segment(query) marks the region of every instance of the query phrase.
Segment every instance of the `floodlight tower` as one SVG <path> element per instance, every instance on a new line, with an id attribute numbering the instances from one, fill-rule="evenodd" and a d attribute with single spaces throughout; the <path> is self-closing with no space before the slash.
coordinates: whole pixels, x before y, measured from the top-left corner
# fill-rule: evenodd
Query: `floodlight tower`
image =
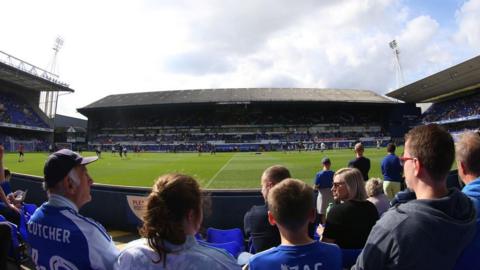
<path id="1" fill-rule="evenodd" d="M 45 113 L 49 118 L 54 118 L 56 113 L 58 97 L 58 91 L 54 92 L 48 91 L 43 91 L 41 98 L 41 103 L 43 100 L 43 106 L 40 106 Z M 55 41 L 53 48 L 53 54 L 52 59 L 48 68 L 50 72 L 58 77 L 57 73 L 57 62 L 58 54 L 64 43 L 63 37 L 58 36 Z"/>
<path id="2" fill-rule="evenodd" d="M 396 74 L 397 89 L 404 85 L 404 80 L 403 71 L 401 66 L 399 57 L 400 51 L 397 43 L 396 40 L 392 40 L 394 41 L 389 42 L 389 45 L 392 50 L 393 50 L 394 56 L 394 66 Z"/>

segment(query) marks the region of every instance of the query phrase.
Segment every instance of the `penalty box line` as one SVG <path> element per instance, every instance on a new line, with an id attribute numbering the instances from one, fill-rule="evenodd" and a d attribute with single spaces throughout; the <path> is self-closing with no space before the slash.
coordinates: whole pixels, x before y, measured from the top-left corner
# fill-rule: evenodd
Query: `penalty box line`
<path id="1" fill-rule="evenodd" d="M 236 154 L 237 153 L 233 154 L 231 158 L 226 162 L 222 168 L 221 167 L 219 171 L 217 171 L 217 172 L 209 181 L 206 185 L 205 188 L 208 188 L 213 182 L 218 175 L 228 166 L 235 156 Z"/>

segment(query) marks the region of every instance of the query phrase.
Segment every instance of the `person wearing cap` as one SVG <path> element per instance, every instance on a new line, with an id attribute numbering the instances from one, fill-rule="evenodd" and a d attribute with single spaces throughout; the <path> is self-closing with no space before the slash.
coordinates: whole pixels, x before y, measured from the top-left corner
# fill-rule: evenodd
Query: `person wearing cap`
<path id="1" fill-rule="evenodd" d="M 318 191 L 317 202 L 317 212 L 319 215 L 319 219 L 321 224 L 325 224 L 326 214 L 326 209 L 329 204 L 334 202 L 333 197 L 331 190 L 333 182 L 334 171 L 330 170 L 331 164 L 330 158 L 326 157 L 321 160 L 323 167 L 323 169 L 317 173 L 315 179 L 314 184 L 314 188 Z"/>
<path id="2" fill-rule="evenodd" d="M 354 150 L 356 155 L 356 158 L 352 160 L 348 163 L 348 167 L 352 168 L 356 168 L 362 173 L 363 179 L 366 182 L 369 178 L 368 174 L 371 166 L 370 163 L 370 159 L 364 157 L 364 148 L 363 144 L 359 142 L 359 143 L 355 144 Z"/>
<path id="3" fill-rule="evenodd" d="M 99 157 L 82 157 L 77 153 L 67 149 L 62 149 L 49 156 L 44 167 L 44 188 L 47 192 L 48 201 L 35 211 L 28 223 L 29 242 L 32 248 L 32 258 L 38 269 L 112 269 L 115 260 L 119 252 L 104 227 L 94 221 L 79 214 L 79 209 L 91 200 L 90 187 L 94 183 L 87 170 L 86 165 L 97 160 Z"/>

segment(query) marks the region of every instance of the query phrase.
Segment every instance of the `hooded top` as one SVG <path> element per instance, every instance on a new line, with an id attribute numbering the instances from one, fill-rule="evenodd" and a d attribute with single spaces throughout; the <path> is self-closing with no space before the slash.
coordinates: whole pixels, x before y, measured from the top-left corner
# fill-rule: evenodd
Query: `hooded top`
<path id="1" fill-rule="evenodd" d="M 452 269 L 462 251 L 473 238 L 476 230 L 476 210 L 471 200 L 465 195 L 456 189 L 450 189 L 448 195 L 440 199 L 424 200 L 412 200 L 403 204 L 399 204 L 387 211 L 372 229 L 366 244 L 355 265 L 352 269 L 438 269 Z"/>

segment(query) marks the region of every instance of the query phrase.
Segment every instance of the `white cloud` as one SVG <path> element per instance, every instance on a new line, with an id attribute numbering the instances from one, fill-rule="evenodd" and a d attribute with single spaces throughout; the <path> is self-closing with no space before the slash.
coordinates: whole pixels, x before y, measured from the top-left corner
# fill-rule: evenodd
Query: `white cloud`
<path id="1" fill-rule="evenodd" d="M 415 8 L 401 0 L 330 0 L 326 1 L 306 0 L 246 0 L 242 1 L 224 0 L 161 0 L 131 1 L 127 0 L 79 1 L 43 0 L 1 1 L 0 25 L 5 25 L 0 36 L 0 49 L 41 67 L 46 67 L 52 53 L 51 47 L 56 36 L 63 35 L 66 43 L 59 56 L 59 67 L 61 78 L 70 83 L 76 93 L 61 96 L 58 112 L 70 115 L 75 114 L 75 109 L 89 104 L 109 94 L 179 89 L 230 87 L 318 87 L 368 89 L 383 93 L 394 88 L 396 83 L 393 65 L 393 54 L 387 43 L 395 38 L 399 44 L 406 81 L 411 82 L 438 71 L 471 56 L 480 47 L 479 20 L 480 0 L 471 0 L 465 3 L 456 14 L 458 32 L 452 40 L 452 30 L 443 29 L 440 22 L 429 14 L 412 15 Z"/>
<path id="2" fill-rule="evenodd" d="M 470 0 L 465 3 L 456 14 L 457 21 L 459 25 L 459 30 L 456 36 L 457 42 L 461 43 L 466 42 L 476 53 L 480 52 L 480 0 Z"/>

